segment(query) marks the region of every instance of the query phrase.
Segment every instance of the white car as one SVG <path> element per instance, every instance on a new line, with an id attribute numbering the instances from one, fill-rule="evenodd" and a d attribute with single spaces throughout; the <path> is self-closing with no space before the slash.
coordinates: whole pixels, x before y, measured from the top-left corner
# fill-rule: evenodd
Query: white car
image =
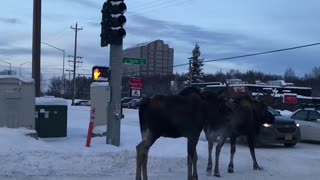
<path id="1" fill-rule="evenodd" d="M 291 118 L 296 120 L 300 125 L 301 136 L 301 140 L 307 140 L 316 141 L 320 141 L 320 110 L 319 108 L 320 106 L 316 106 L 312 107 L 309 106 L 309 107 L 299 109 L 294 112 L 291 116 Z"/>

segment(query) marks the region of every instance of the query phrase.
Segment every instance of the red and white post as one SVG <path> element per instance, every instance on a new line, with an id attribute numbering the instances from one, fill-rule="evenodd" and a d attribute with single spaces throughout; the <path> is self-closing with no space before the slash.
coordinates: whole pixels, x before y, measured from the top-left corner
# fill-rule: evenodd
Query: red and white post
<path id="1" fill-rule="evenodd" d="M 90 119 L 88 131 L 86 145 L 86 147 L 90 147 L 90 146 L 92 135 L 94 124 L 95 114 L 96 110 L 95 108 L 91 108 L 90 117 Z"/>

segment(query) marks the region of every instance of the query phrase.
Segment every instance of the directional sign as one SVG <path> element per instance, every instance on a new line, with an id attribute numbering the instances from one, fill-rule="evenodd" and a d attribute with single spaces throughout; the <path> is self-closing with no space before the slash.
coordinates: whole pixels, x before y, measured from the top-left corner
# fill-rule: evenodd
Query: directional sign
<path id="1" fill-rule="evenodd" d="M 123 57 L 123 63 L 130 64 L 136 64 L 145 65 L 146 63 L 146 59 L 136 58 Z"/>

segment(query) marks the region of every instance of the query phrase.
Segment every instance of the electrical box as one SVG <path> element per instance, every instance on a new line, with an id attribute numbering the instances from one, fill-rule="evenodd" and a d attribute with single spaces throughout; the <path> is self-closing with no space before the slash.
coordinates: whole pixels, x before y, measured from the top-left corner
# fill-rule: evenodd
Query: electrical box
<path id="1" fill-rule="evenodd" d="M 1 112 L 0 115 L 0 127 L 16 128 L 23 127 L 30 129 L 35 129 L 35 87 L 33 79 L 20 78 L 11 76 L 4 76 L 0 78 L 0 108 Z"/>
<path id="2" fill-rule="evenodd" d="M 36 98 L 35 113 L 35 128 L 38 134 L 38 137 L 44 138 L 61 137 L 66 137 L 67 135 L 67 117 L 68 105 L 66 100 L 62 98 L 46 97 L 38 97 Z"/>
<path id="3" fill-rule="evenodd" d="M 107 112 L 108 104 L 110 101 L 110 87 L 108 82 L 93 82 L 90 87 L 90 92 L 91 108 L 95 108 L 95 112 L 94 127 L 98 126 L 102 126 L 102 125 L 106 126 L 107 124 Z"/>

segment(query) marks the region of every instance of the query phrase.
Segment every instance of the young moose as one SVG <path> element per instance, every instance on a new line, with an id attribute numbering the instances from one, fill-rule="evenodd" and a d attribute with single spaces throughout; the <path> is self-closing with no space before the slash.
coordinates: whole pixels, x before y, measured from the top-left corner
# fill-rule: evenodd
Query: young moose
<path id="1" fill-rule="evenodd" d="M 274 119 L 273 115 L 269 113 L 265 104 L 252 98 L 252 97 L 248 95 L 243 95 L 245 96 L 236 97 L 232 103 L 228 103 L 232 111 L 226 116 L 221 116 L 221 112 L 217 112 L 217 116 L 213 117 L 213 124 L 211 128 L 203 127 L 208 141 L 208 148 L 209 152 L 207 170 L 207 175 L 210 175 L 212 170 L 212 153 L 213 143 L 219 135 L 218 142 L 216 147 L 214 175 L 220 178 L 219 165 L 219 157 L 221 149 L 225 142 L 227 137 L 230 137 L 231 153 L 230 162 L 228 168 L 228 172 L 231 173 L 234 171 L 233 160 L 236 149 L 236 138 L 241 135 L 243 135 L 247 137 L 248 144 L 252 158 L 253 162 L 253 169 L 258 170 L 262 169 L 258 164 L 256 160 L 255 152 L 255 148 L 256 138 L 259 132 L 260 126 L 264 123 L 273 123 Z"/>

